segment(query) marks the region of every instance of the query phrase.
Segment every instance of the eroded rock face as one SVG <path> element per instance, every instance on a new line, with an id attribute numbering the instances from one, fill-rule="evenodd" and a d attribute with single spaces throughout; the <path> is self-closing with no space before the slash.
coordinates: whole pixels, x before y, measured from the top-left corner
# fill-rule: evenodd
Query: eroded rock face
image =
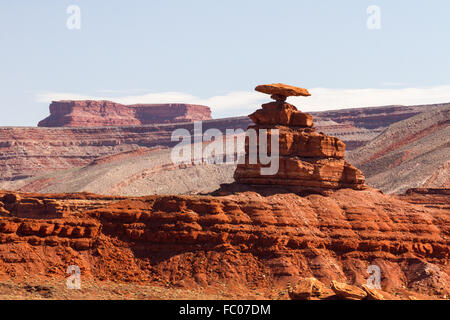
<path id="1" fill-rule="evenodd" d="M 211 119 L 211 111 L 209 107 L 199 105 L 183 104 L 148 104 L 124 105 L 108 101 L 62 101 L 52 102 L 50 106 L 50 116 L 39 122 L 38 127 L 91 127 L 114 126 L 138 125 L 167 123 L 176 123 L 198 121 Z"/>
<path id="2" fill-rule="evenodd" d="M 245 164 L 238 164 L 234 178 L 240 184 L 293 186 L 297 188 L 318 189 L 333 189 L 344 188 L 363 189 L 365 180 L 363 173 L 344 160 L 345 150 L 345 145 L 340 139 L 316 132 L 313 126 L 313 119 L 311 115 L 298 111 L 296 107 L 281 100 L 262 105 L 264 106 L 249 116 L 256 125 L 248 127 L 256 132 L 259 146 L 261 144 L 260 137 L 261 130 L 267 131 L 268 150 L 272 152 L 270 143 L 273 130 L 279 130 L 279 171 L 272 175 L 263 175 L 260 170 L 265 166 L 260 163 L 252 163 L 250 154 L 251 150 L 250 146 L 251 142 L 248 138 L 246 144 L 246 155 Z M 301 88 L 290 89 L 270 85 L 262 88 L 257 87 L 257 91 L 273 94 L 272 99 L 282 95 L 304 95 Z"/>
<path id="3" fill-rule="evenodd" d="M 334 286 L 342 298 L 362 298 L 370 294 L 359 288 L 368 281 L 367 266 L 374 265 L 380 266 L 382 294 L 398 294 L 397 299 L 423 295 L 441 298 L 449 294 L 449 241 L 447 235 L 450 224 L 448 209 L 431 208 L 406 202 L 370 189 L 360 191 L 340 189 L 325 196 L 314 194 L 303 197 L 292 194 L 276 194 L 264 197 L 253 192 L 238 193 L 230 196 L 155 196 L 138 198 L 108 197 L 85 194 L 21 194 L 0 192 L 0 276 L 16 277 L 39 274 L 65 279 L 67 266 L 73 264 L 81 267 L 83 277 L 114 281 L 153 282 L 172 287 L 182 283 L 188 288 L 208 286 L 223 289 L 224 282 L 239 290 L 249 290 L 254 287 L 268 289 L 267 298 L 276 298 L 270 295 L 273 289 L 285 290 L 287 283 L 295 284 L 291 296 L 295 298 L 325 298 L 333 280 L 343 284 Z M 314 280 L 304 282 L 300 279 L 312 277 L 324 284 L 326 288 Z M 52 215 L 47 214 L 48 208 L 53 208 Z M 26 207 L 28 215 L 21 210 Z"/>
<path id="4" fill-rule="evenodd" d="M 263 104 L 261 109 L 258 110 L 249 116 L 254 123 L 258 125 L 281 125 L 288 126 L 309 127 L 313 127 L 313 118 L 309 115 L 298 111 L 296 107 L 288 103 L 282 102 L 270 102 L 272 103 Z"/>
<path id="5" fill-rule="evenodd" d="M 427 111 L 392 125 L 363 147 L 353 151 L 348 156 L 349 161 L 362 170 L 367 178 L 367 183 L 388 193 L 403 193 L 410 187 L 441 188 L 450 188 L 450 163 L 449 159 L 450 131 L 450 103 L 434 108 L 422 108 Z"/>
<path id="6" fill-rule="evenodd" d="M 172 132 L 178 129 L 185 129 L 193 133 L 194 123 L 180 123 L 178 124 L 131 126 L 109 127 L 86 127 L 82 128 L 74 127 L 50 128 L 0 127 L 0 185 L 3 180 L 15 180 L 25 177 L 33 176 L 48 172 L 75 167 L 86 166 L 96 159 L 138 150 L 144 148 L 151 148 L 159 146 L 172 147 L 178 143 L 171 140 Z M 212 120 L 203 122 L 203 129 L 217 128 L 225 134 L 228 128 L 245 130 L 251 121 L 246 117 L 238 119 L 226 119 Z M 11 190 L 8 186 L 3 188 Z"/>

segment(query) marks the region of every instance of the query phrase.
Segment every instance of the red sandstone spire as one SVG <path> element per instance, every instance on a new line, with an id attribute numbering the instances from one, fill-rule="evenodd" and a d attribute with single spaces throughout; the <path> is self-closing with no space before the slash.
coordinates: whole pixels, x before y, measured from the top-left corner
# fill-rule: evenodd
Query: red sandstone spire
<path id="1" fill-rule="evenodd" d="M 235 172 L 235 181 L 243 184 L 293 186 L 300 189 L 318 188 L 323 189 L 333 189 L 344 188 L 363 189 L 365 180 L 362 172 L 344 160 L 345 150 L 345 145 L 339 138 L 328 136 L 322 133 L 317 133 L 313 127 L 313 119 L 311 115 L 298 111 L 296 107 L 288 103 L 284 102 L 287 96 L 299 95 L 304 96 L 310 95 L 306 89 L 298 88 L 281 84 L 257 86 L 255 90 L 272 95 L 277 101 L 265 104 L 258 110 L 249 116 L 256 125 L 248 127 L 258 132 L 262 129 L 268 130 L 269 136 L 272 129 L 279 129 L 279 171 L 273 175 L 261 175 L 261 168 L 265 166 L 260 163 L 253 164 L 249 163 L 249 141 L 246 142 L 246 164 L 239 164 Z"/>

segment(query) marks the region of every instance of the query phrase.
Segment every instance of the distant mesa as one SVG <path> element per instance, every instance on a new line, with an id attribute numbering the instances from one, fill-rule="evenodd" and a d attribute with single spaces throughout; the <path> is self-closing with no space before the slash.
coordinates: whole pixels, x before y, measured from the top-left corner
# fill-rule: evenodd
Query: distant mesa
<path id="1" fill-rule="evenodd" d="M 308 90 L 280 84 L 275 85 L 259 86 L 255 89 L 271 95 L 276 101 L 265 104 L 258 110 L 248 117 L 256 124 L 248 127 L 255 130 L 258 137 L 260 130 L 267 130 L 271 135 L 273 129 L 279 129 L 279 171 L 274 175 L 261 175 L 261 168 L 264 167 L 261 163 L 251 164 L 249 155 L 251 151 L 249 139 L 247 139 L 245 147 L 245 163 L 238 165 L 234 176 L 237 183 L 251 185 L 292 186 L 298 189 L 329 189 L 350 188 L 359 190 L 365 188 L 365 179 L 362 172 L 344 160 L 346 145 L 338 138 L 319 133 L 313 127 L 313 117 L 308 114 L 298 111 L 296 107 L 279 98 L 297 94 L 305 96 L 309 95 Z"/>
<path id="2" fill-rule="evenodd" d="M 200 105 L 184 104 L 145 104 L 125 105 L 108 101 L 82 100 L 84 101 L 55 101 L 50 104 L 50 116 L 39 122 L 38 127 L 92 127 L 115 126 L 141 125 L 171 123 L 180 123 L 207 120 L 211 119 L 211 111 L 209 107 Z"/>

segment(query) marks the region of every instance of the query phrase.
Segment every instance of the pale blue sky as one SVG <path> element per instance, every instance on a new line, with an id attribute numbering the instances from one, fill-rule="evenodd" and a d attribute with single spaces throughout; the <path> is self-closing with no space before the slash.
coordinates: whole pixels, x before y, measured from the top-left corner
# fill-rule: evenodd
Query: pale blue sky
<path id="1" fill-rule="evenodd" d="M 246 97 L 244 93 L 249 92 L 258 84 L 280 82 L 311 88 L 333 89 L 322 94 L 329 100 L 319 100 L 308 109 L 326 109 L 330 106 L 355 107 L 359 105 L 377 105 L 381 103 L 450 102 L 450 68 L 450 2 L 446 0 L 414 1 L 398 0 L 324 0 L 320 1 L 256 0 L 141 0 L 116 1 L 108 0 L 46 0 L 32 1 L 0 0 L 0 97 L 1 125 L 34 125 L 48 114 L 48 99 L 55 97 L 100 97 L 123 102 L 135 102 L 130 96 L 154 102 L 171 99 L 167 92 L 176 92 L 186 102 L 218 103 L 212 106 L 216 117 L 244 114 L 258 105 L 243 105 L 255 102 L 254 96 Z M 68 30 L 66 9 L 73 3 L 81 8 L 81 30 Z M 381 10 L 381 30 L 369 30 L 366 25 L 367 17 L 366 8 L 377 4 Z M 345 93 L 361 97 L 356 100 L 340 100 L 333 104 L 333 96 L 342 97 Z M 356 90 L 370 88 L 367 95 Z M 417 88 L 411 95 L 408 91 L 403 88 Z M 379 95 L 384 95 L 386 100 L 376 100 Z"/>

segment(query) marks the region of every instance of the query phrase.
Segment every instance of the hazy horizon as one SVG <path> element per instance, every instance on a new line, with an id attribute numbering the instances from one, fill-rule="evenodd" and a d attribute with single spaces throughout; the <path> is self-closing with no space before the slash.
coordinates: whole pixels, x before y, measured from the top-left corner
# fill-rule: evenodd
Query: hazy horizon
<path id="1" fill-rule="evenodd" d="M 0 5 L 0 37 L 4 50 L 0 51 L 2 70 L 0 78 L 2 115 L 0 126 L 34 126 L 49 114 L 48 105 L 51 100 L 66 100 L 103 99 L 126 104 L 145 103 L 182 103 L 203 104 L 211 107 L 214 118 L 247 115 L 269 98 L 252 90 L 258 84 L 281 82 L 310 89 L 310 98 L 291 98 L 287 100 L 307 112 L 387 105 L 418 105 L 450 102 L 450 43 L 446 41 L 450 27 L 448 1 L 438 0 L 428 4 L 420 1 L 350 0 L 344 4 L 328 0 L 313 3 L 309 1 L 229 1 L 225 3 L 206 1 L 89 1 L 85 0 L 24 2 L 5 0 Z M 373 6 L 379 9 L 379 28 L 371 29 L 368 24 L 374 17 Z M 79 9 L 79 25 L 74 24 L 74 7 Z"/>

